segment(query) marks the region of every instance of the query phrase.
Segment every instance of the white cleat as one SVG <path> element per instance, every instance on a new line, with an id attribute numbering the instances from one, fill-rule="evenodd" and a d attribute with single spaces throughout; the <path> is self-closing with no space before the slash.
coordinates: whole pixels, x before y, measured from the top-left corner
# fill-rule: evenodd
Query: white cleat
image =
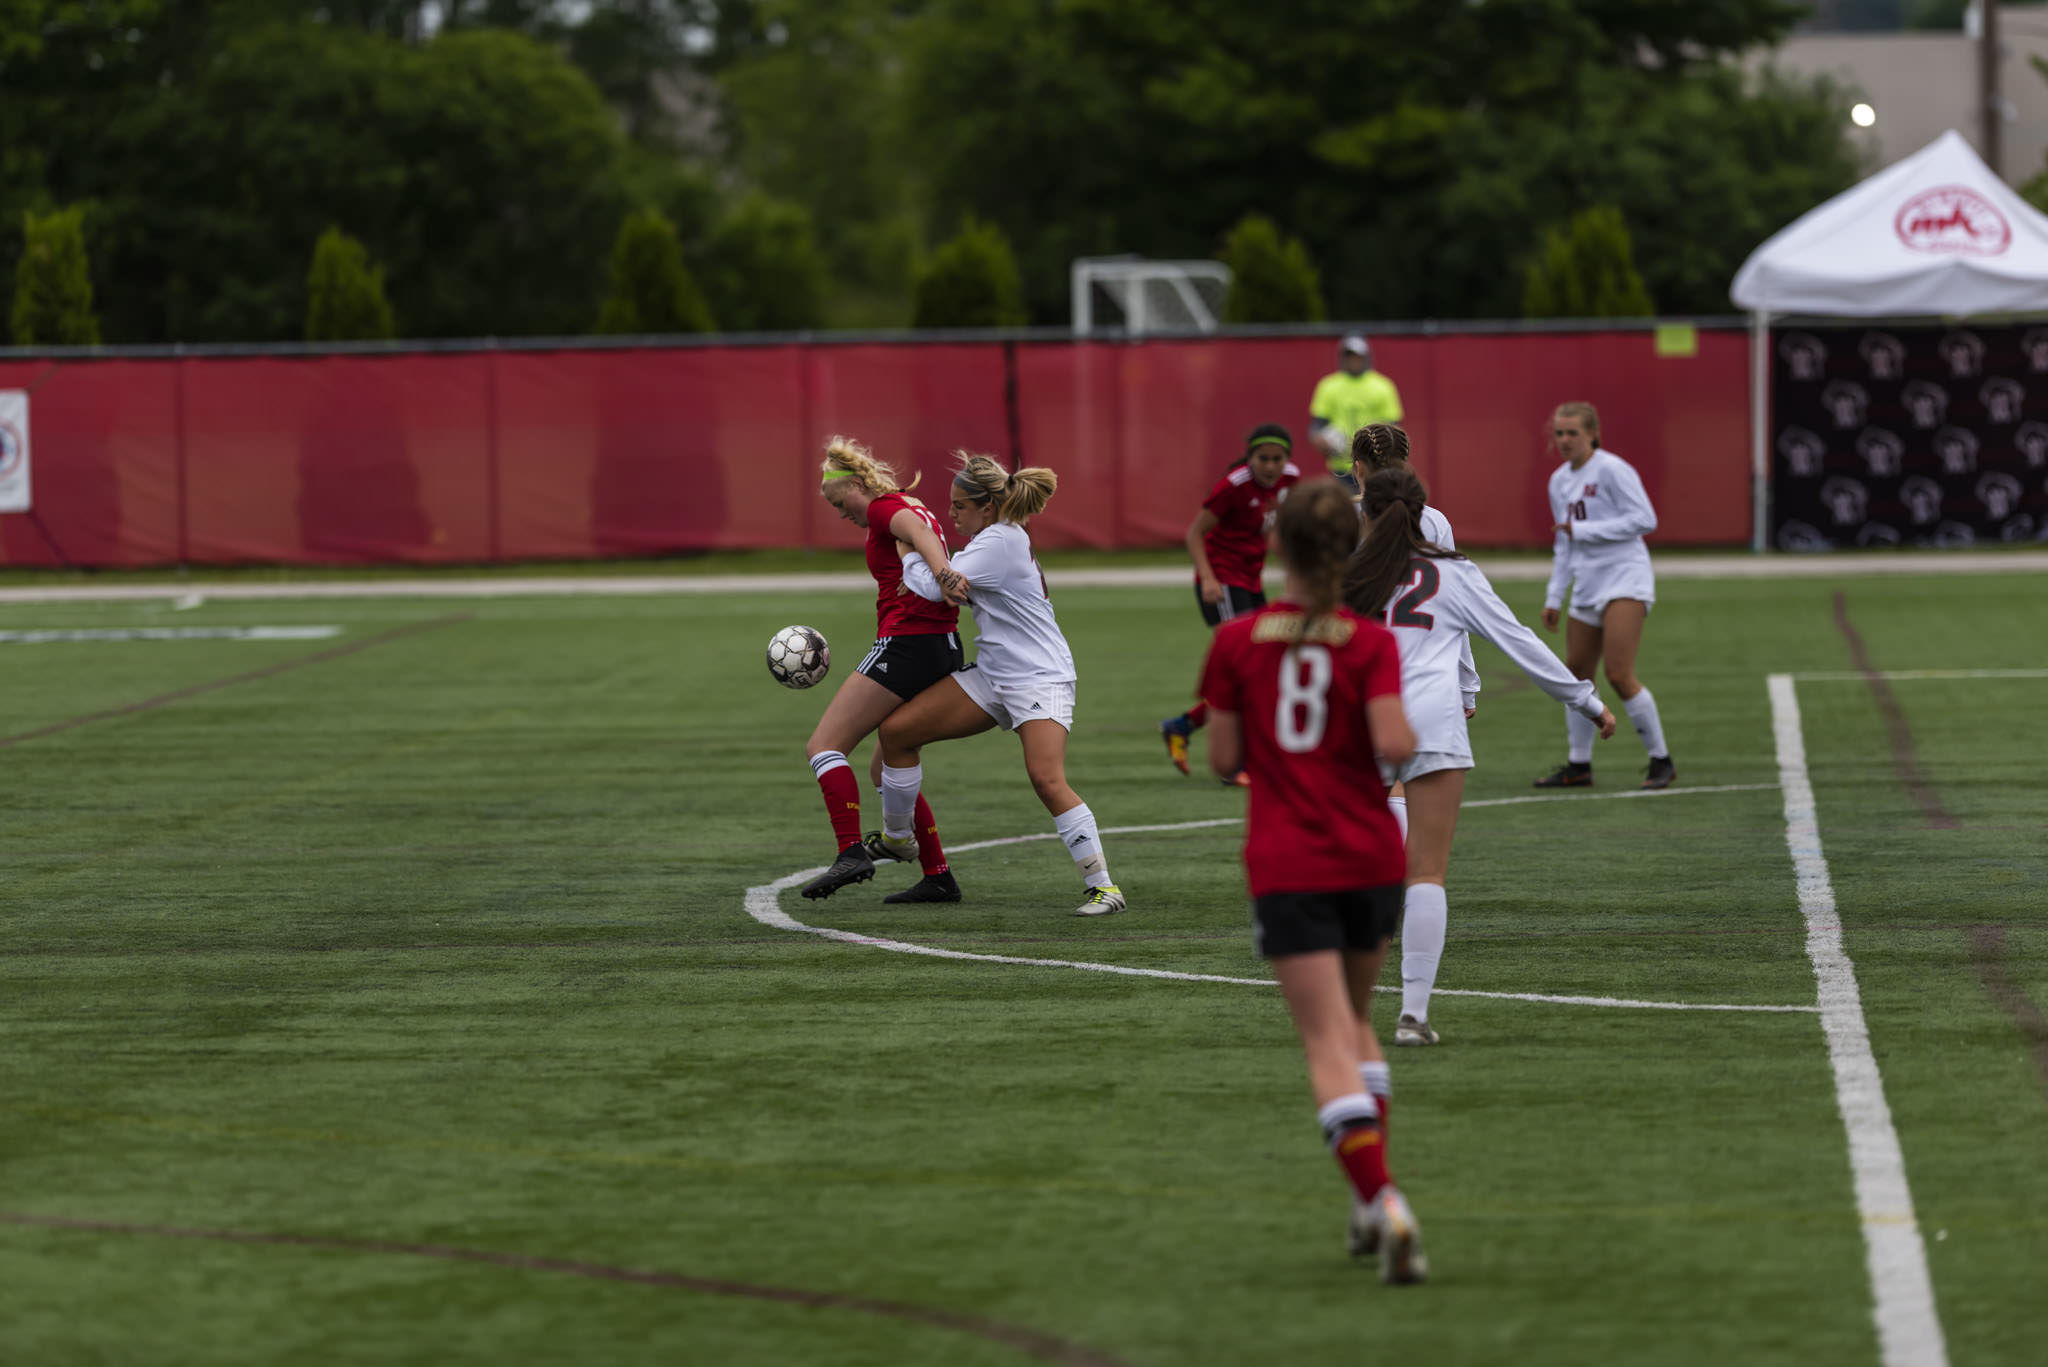
<path id="1" fill-rule="evenodd" d="M 1127 905 L 1125 897 L 1114 884 L 1102 887 L 1090 887 L 1083 901 L 1074 911 L 1073 915 L 1088 917 L 1112 914 L 1124 911 Z"/>
<path id="2" fill-rule="evenodd" d="M 1377 1249 L 1381 1280 L 1388 1284 L 1414 1284 L 1426 1280 L 1428 1269 L 1427 1257 L 1423 1250 L 1419 1224 L 1401 1193 L 1391 1183 L 1381 1189 L 1369 1208 L 1369 1219 L 1378 1230 Z"/>
<path id="3" fill-rule="evenodd" d="M 1354 1194 L 1346 1234 L 1347 1251 L 1353 1257 L 1370 1257 L 1378 1252 L 1381 1233 L 1373 1204 L 1359 1200 Z"/>
<path id="4" fill-rule="evenodd" d="M 1405 1013 L 1399 1016 L 1394 1036 L 1394 1044 L 1404 1047 L 1434 1045 L 1440 1043 L 1440 1037 L 1428 1024 L 1426 1020 L 1420 1020 L 1411 1015 Z"/>
<path id="5" fill-rule="evenodd" d="M 866 834 L 863 845 L 872 861 L 878 863 L 889 860 L 907 863 L 916 862 L 919 856 L 915 837 L 892 838 L 880 830 Z"/>

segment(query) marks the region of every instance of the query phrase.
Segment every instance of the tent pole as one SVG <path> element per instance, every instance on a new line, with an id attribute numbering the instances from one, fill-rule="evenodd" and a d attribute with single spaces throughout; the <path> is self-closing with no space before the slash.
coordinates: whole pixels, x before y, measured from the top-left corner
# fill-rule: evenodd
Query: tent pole
<path id="1" fill-rule="evenodd" d="M 1750 340 L 1750 418 L 1752 503 L 1752 551 L 1760 553 L 1767 549 L 1768 451 L 1767 419 L 1769 366 L 1769 313 L 1758 309 L 1751 313 Z"/>

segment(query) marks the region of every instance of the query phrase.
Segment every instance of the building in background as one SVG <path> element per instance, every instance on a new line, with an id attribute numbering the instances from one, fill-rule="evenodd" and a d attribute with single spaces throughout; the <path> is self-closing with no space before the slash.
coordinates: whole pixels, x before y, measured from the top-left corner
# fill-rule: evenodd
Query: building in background
<path id="1" fill-rule="evenodd" d="M 1776 49 L 1752 56 L 1751 67 L 1774 66 L 1787 74 L 1832 76 L 1869 106 L 1872 122 L 1852 133 L 1873 171 L 1921 149 L 1949 127 L 1961 131 L 1987 160 L 1982 118 L 1982 54 L 1974 5 L 1962 29 L 1937 30 L 1845 30 L 1866 12 L 1840 0 L 1816 5 L 1815 18 Z M 2048 82 L 2033 66 L 2034 57 L 2048 62 L 2048 6 L 2002 3 L 1996 8 L 1999 43 L 1998 87 L 2004 118 L 2001 147 L 1993 169 L 2011 184 L 2022 185 L 2048 167 Z M 1910 11 L 1914 0 L 1892 7 Z"/>

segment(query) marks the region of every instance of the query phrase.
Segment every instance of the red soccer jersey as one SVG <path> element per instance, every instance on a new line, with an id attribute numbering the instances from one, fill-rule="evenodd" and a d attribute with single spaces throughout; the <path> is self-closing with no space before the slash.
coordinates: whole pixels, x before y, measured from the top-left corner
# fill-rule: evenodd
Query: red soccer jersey
<path id="1" fill-rule="evenodd" d="M 921 504 L 914 503 L 898 491 L 876 497 L 867 505 L 868 533 L 865 551 L 868 568 L 877 585 L 877 636 L 946 634 L 957 630 L 958 608 L 947 602 L 932 602 L 912 592 L 898 592 L 903 580 L 902 563 L 889 524 L 896 514 L 907 510 L 928 524 L 943 544 L 946 539 L 934 514 Z"/>
<path id="2" fill-rule="evenodd" d="M 1244 859 L 1252 894 L 1341 891 L 1400 882 L 1406 874 L 1405 850 L 1381 780 L 1365 709 L 1369 698 L 1401 694 L 1399 651 L 1394 636 L 1384 626 L 1342 608 L 1320 620 L 1306 642 L 1289 654 L 1300 620 L 1299 606 L 1282 601 L 1222 624 L 1215 632 L 1202 677 L 1201 695 L 1212 708 L 1239 716 L 1250 788 Z"/>
<path id="3" fill-rule="evenodd" d="M 1204 548 L 1219 582 L 1259 593 L 1266 552 L 1267 532 L 1285 494 L 1300 478 L 1299 468 L 1289 461 L 1273 488 L 1261 488 L 1245 464 L 1231 469 L 1216 484 L 1202 506 L 1219 520 L 1204 536 Z"/>

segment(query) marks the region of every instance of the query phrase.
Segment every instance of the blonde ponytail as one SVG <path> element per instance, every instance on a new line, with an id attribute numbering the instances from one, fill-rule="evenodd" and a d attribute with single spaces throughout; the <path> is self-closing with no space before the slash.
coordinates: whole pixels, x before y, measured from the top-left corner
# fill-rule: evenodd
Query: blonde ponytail
<path id="1" fill-rule="evenodd" d="M 1018 524 L 1042 511 L 1057 489 L 1057 475 L 1047 467 L 1028 467 L 1011 473 L 991 456 L 958 451 L 960 463 L 953 482 L 975 502 L 993 505 L 999 521 Z"/>

